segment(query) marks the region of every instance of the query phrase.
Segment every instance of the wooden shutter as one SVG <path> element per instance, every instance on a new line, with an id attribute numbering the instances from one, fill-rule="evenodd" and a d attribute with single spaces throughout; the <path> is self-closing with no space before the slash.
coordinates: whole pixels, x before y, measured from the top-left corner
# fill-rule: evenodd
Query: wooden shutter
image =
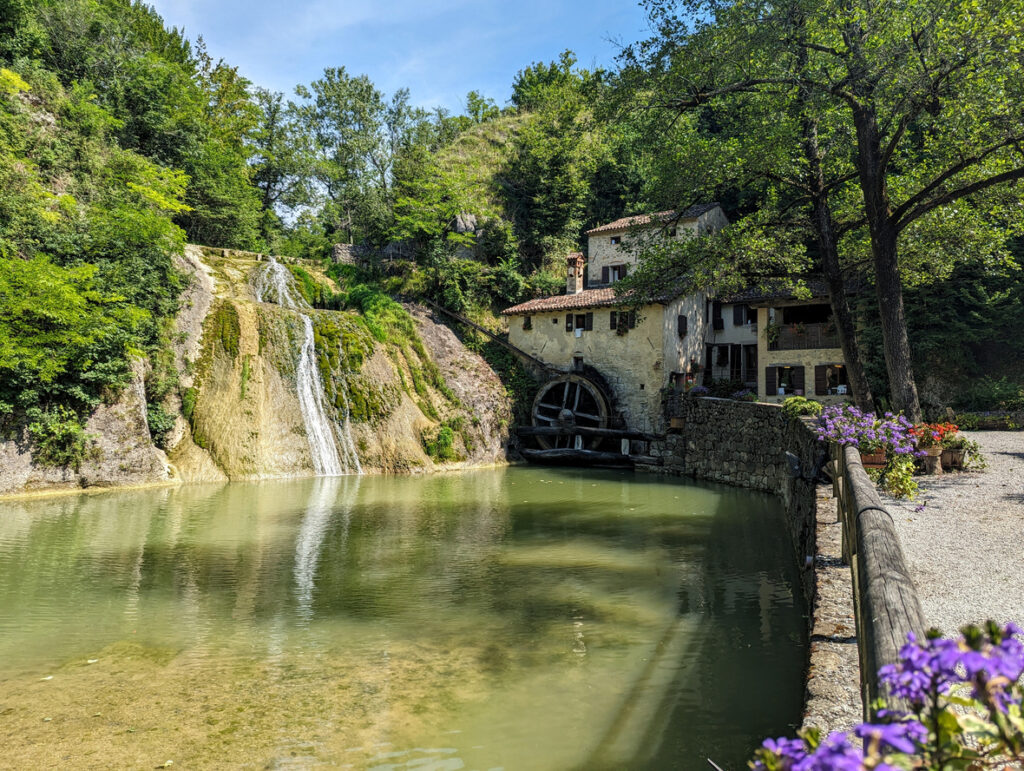
<path id="1" fill-rule="evenodd" d="M 827 365 L 816 365 L 814 369 L 815 395 L 827 395 Z"/>
<path id="2" fill-rule="evenodd" d="M 624 264 L 620 266 L 619 278 L 626 278 L 628 271 L 628 265 Z"/>
<path id="3" fill-rule="evenodd" d="M 610 311 L 610 329 L 614 331 L 617 327 L 617 322 L 618 312 L 614 311 Z"/>
<path id="4" fill-rule="evenodd" d="M 604 284 L 608 284 L 610 280 L 609 271 L 609 266 L 603 266 L 601 270 L 601 282 Z"/>
<path id="5" fill-rule="evenodd" d="M 741 304 L 735 304 L 733 307 L 733 326 L 740 326 L 744 324 L 746 320 L 745 306 Z"/>
<path id="6" fill-rule="evenodd" d="M 677 332 L 679 337 L 681 338 L 686 336 L 688 331 L 688 321 L 686 315 L 677 315 Z"/>
<path id="7" fill-rule="evenodd" d="M 712 306 L 712 319 L 722 319 L 722 303 L 719 301 L 713 301 Z"/>
<path id="8" fill-rule="evenodd" d="M 712 376 L 712 366 L 713 346 L 709 345 L 706 345 L 705 358 L 705 367 L 703 375 L 703 384 L 708 386 L 711 382 Z"/>
<path id="9" fill-rule="evenodd" d="M 775 367 L 765 367 L 765 390 L 767 396 L 771 396 L 776 395 L 777 389 L 777 375 Z"/>
<path id="10" fill-rule="evenodd" d="M 742 364 L 741 360 L 742 352 L 742 346 L 739 344 L 731 344 L 729 347 L 730 371 L 730 378 L 738 381 L 742 379 Z"/>
<path id="11" fill-rule="evenodd" d="M 635 328 L 637 319 L 637 315 L 636 311 L 629 311 L 628 318 L 628 325 L 629 329 Z"/>
<path id="12" fill-rule="evenodd" d="M 570 313 L 566 315 L 565 328 L 566 332 L 572 332 L 574 327 L 573 326 L 573 314 Z"/>
<path id="13" fill-rule="evenodd" d="M 804 390 L 805 385 L 804 368 L 803 366 L 793 367 L 792 382 L 793 389 Z"/>
<path id="14" fill-rule="evenodd" d="M 593 331 L 593 312 L 587 312 L 585 320 L 585 331 Z"/>

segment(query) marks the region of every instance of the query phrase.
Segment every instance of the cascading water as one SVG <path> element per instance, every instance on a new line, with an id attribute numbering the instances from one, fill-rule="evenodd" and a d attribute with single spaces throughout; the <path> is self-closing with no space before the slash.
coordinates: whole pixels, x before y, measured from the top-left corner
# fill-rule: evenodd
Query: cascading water
<path id="1" fill-rule="evenodd" d="M 316 356 L 312 317 L 303 311 L 312 309 L 302 296 L 292 291 L 292 277 L 287 268 L 270 257 L 264 270 L 257 276 L 254 287 L 255 298 L 260 302 L 274 302 L 282 307 L 298 311 L 303 321 L 304 337 L 296 374 L 298 399 L 309 443 L 314 468 L 318 476 L 337 476 L 350 473 L 362 474 L 362 470 L 350 431 L 347 383 L 342 391 L 345 408 L 344 419 L 341 427 L 342 455 L 339 454 L 332 422 L 328 419 L 323 384 Z"/>

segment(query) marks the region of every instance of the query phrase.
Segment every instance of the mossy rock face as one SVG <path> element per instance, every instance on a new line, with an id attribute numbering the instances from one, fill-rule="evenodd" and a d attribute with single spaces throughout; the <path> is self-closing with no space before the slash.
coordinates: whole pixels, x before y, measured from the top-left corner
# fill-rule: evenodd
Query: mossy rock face
<path id="1" fill-rule="evenodd" d="M 225 352 L 233 359 L 239 354 L 240 324 L 237 310 L 231 302 L 222 302 L 217 305 L 212 315 L 212 326 L 217 339 Z"/>

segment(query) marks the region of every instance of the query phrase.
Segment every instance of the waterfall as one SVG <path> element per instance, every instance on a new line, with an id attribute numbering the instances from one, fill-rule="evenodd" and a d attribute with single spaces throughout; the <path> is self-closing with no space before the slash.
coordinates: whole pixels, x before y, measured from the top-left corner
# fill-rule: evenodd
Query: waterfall
<path id="1" fill-rule="evenodd" d="M 344 473 L 338 454 L 331 422 L 327 418 L 323 385 L 316 356 L 312 320 L 308 315 L 302 314 L 305 335 L 297 371 L 297 391 L 315 470 L 319 476 L 337 476 Z"/>
<path id="2" fill-rule="evenodd" d="M 256 278 L 254 289 L 255 298 L 259 302 L 274 302 L 282 307 L 296 310 L 303 309 L 310 309 L 309 305 L 301 295 L 293 292 L 292 287 L 293 278 L 287 268 L 271 256 L 263 269 Z"/>
<path id="3" fill-rule="evenodd" d="M 349 473 L 361 474 L 362 470 L 349 425 L 349 407 L 347 384 L 343 384 L 344 419 L 340 429 L 342 444 L 342 457 L 338 452 L 333 423 L 327 416 L 327 408 L 323 384 L 316 355 L 314 334 L 311 316 L 303 311 L 312 309 L 302 296 L 292 290 L 292 277 L 287 268 L 270 256 L 265 267 L 256 278 L 254 288 L 255 299 L 260 302 L 274 302 L 282 307 L 298 311 L 303 323 L 304 335 L 296 376 L 298 398 L 315 471 L 318 476 L 337 476 Z"/>

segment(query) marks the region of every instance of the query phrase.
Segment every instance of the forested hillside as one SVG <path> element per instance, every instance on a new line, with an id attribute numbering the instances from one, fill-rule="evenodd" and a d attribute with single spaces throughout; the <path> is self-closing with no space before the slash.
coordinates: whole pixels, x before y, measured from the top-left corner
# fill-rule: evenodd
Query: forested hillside
<path id="1" fill-rule="evenodd" d="M 633 286 L 698 277 L 713 290 L 764 279 L 793 280 L 828 265 L 812 224 L 813 203 L 801 181 L 808 126 L 799 116 L 816 109 L 827 189 L 841 234 L 839 270 L 866 288 L 852 307 L 868 376 L 878 397 L 887 395 L 878 306 L 872 303 L 869 223 L 859 214 L 850 123 L 835 105 L 814 97 L 744 89 L 707 96 L 692 84 L 724 82 L 741 45 L 776 45 L 772 68 L 795 61 L 786 40 L 717 39 L 715 30 L 691 29 L 670 14 L 670 4 L 650 4 L 658 36 L 625 52 L 618 72 L 583 70 L 571 53 L 525 67 L 514 77 L 511 102 L 502 106 L 474 91 L 467 95 L 464 115 L 415 107 L 407 90 L 385 95 L 366 77 L 329 64 L 321 77 L 287 95 L 263 90 L 172 28 L 145 4 L 130 0 L 0 0 L 0 425 L 7 436 L 29 434 L 43 463 L 74 463 L 84 451 L 83 420 L 128 380 L 130 357 L 146 358 L 150 425 L 158 435 L 173 419 L 162 406 L 179 385 L 170 359 L 170 322 L 185 282 L 173 267 L 186 242 L 329 261 L 334 243 L 353 244 L 367 257 L 361 266 L 331 269 L 342 290 L 331 302 L 344 306 L 357 284 L 405 298 L 426 297 L 497 328 L 495 309 L 563 288 L 564 254 L 583 247 L 586 228 L 632 213 L 719 199 L 737 226 L 720 242 L 695 244 L 703 253 L 652 255 Z M 1020 401 L 1022 289 L 1015 254 L 1021 221 L 1016 193 L 986 188 L 983 197 L 956 197 L 955 206 L 929 211 L 901 234 L 899 263 L 915 365 L 936 381 L 924 393 L 926 407 L 955 402 L 979 408 Z M 921 187 L 955 158 L 954 138 L 930 133 L 942 114 L 917 111 L 902 123 L 895 190 Z M 989 159 L 1012 169 L 1009 142 Z"/>

